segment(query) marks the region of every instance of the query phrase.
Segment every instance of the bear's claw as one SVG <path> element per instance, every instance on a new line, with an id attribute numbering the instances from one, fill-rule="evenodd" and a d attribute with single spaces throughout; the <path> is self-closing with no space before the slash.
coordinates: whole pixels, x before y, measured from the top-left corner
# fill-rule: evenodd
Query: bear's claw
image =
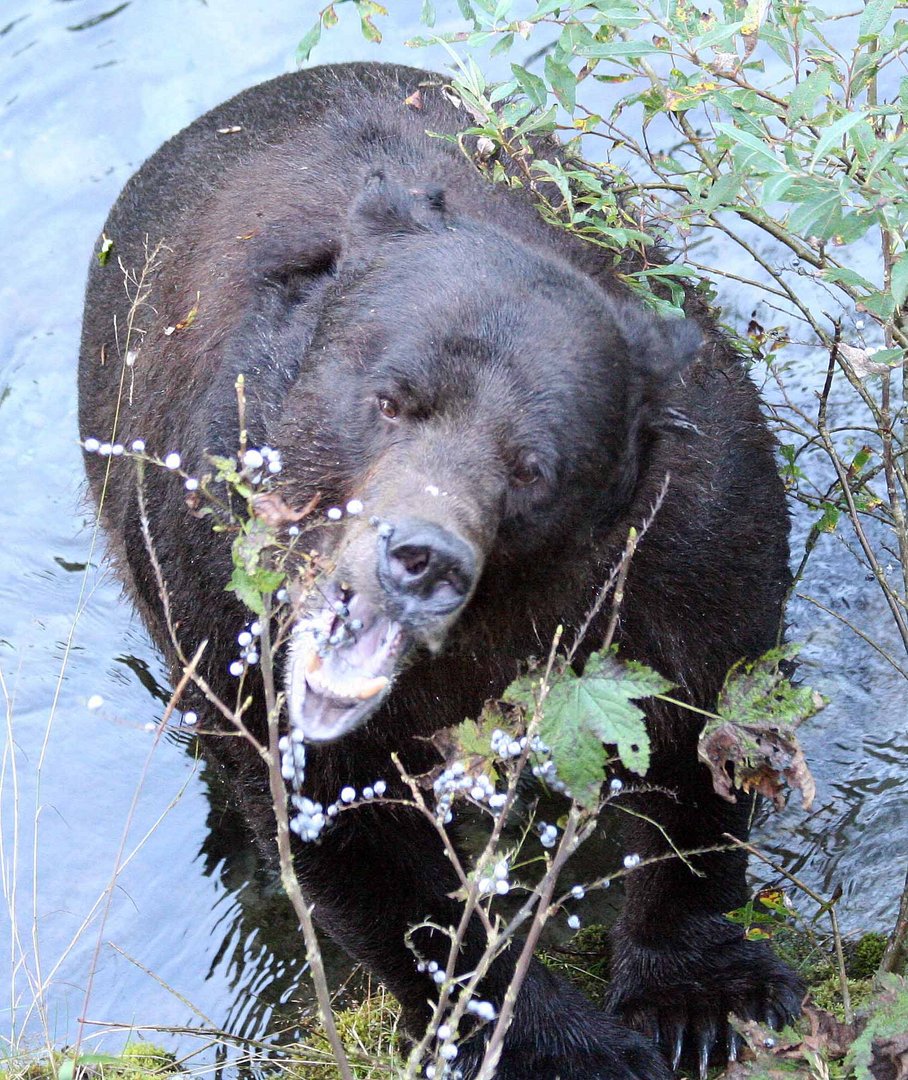
<path id="1" fill-rule="evenodd" d="M 613 961 L 613 976 L 607 1004 L 610 1011 L 629 1026 L 650 1035 L 662 1049 L 674 1070 L 687 1059 L 704 1078 L 709 1064 L 737 1060 L 743 1041 L 727 1020 L 730 1014 L 780 1029 L 800 1015 L 804 988 L 798 976 L 774 955 L 765 943 L 746 940 L 739 929 L 718 916 L 689 922 L 684 933 L 654 945 L 641 946 L 619 936 Z"/>

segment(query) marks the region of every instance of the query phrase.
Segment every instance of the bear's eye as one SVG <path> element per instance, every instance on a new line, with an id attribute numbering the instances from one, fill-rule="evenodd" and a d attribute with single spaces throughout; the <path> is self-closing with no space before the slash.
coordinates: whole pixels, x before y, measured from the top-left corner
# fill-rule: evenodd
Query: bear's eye
<path id="1" fill-rule="evenodd" d="M 517 460 L 512 469 L 512 481 L 519 486 L 528 486 L 537 482 L 542 476 L 541 466 L 537 458 L 531 454 Z"/>
<path id="2" fill-rule="evenodd" d="M 393 399 L 386 396 L 379 396 L 378 401 L 379 410 L 386 419 L 393 420 L 399 416 L 399 404 Z"/>

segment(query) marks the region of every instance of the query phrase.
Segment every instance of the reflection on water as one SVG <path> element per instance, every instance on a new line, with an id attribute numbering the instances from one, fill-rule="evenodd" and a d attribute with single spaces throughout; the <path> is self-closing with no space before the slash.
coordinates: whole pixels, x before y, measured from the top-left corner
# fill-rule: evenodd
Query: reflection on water
<path id="1" fill-rule="evenodd" d="M 282 0 L 243 3 L 159 0 L 153 6 L 92 0 L 5 0 L 0 21 L 0 155 L 5 273 L 0 286 L 0 492 L 0 660 L 11 719 L 2 782 L 2 874 L 19 938 L 0 952 L 2 1030 L 72 1043 L 84 1016 L 88 1045 L 114 1025 L 171 1025 L 221 1029 L 249 1038 L 293 1024 L 304 964 L 294 921 L 272 868 L 260 865 L 247 830 L 211 772 L 200 766 L 184 739 L 153 736 L 168 691 L 161 664 L 109 575 L 84 500 L 75 418 L 75 368 L 84 270 L 95 237 L 120 187 L 142 160 L 177 129 L 243 87 L 291 68 L 293 50 L 315 10 L 295 18 Z M 780 860 L 824 892 L 843 884 L 842 918 L 848 927 L 885 926 L 892 916 L 908 838 L 908 797 L 903 780 L 908 749 L 902 687 L 881 661 L 840 624 L 802 600 L 791 608 L 792 637 L 805 642 L 803 677 L 834 702 L 803 731 L 820 787 L 815 810 L 767 816 L 760 837 Z M 848 553 L 825 537 L 802 590 L 884 636 L 888 617 L 874 589 L 855 574 Z M 405 0 L 383 25 L 387 42 L 379 49 L 363 44 L 354 18 L 320 45 L 318 61 L 373 57 L 443 67 L 445 54 L 410 53 L 401 43 L 416 32 L 420 2 Z M 726 295 L 728 318 L 747 323 L 754 297 Z M 118 859 L 123 868 L 102 926 L 106 888 Z M 332 978 L 343 981 L 346 961 L 328 949 Z M 33 1006 L 39 986 L 46 989 L 47 1011 L 42 1017 Z M 92 967 L 98 968 L 89 1001 L 84 994 Z M 187 1049 L 196 1044 L 189 1037 L 171 1041 Z"/>

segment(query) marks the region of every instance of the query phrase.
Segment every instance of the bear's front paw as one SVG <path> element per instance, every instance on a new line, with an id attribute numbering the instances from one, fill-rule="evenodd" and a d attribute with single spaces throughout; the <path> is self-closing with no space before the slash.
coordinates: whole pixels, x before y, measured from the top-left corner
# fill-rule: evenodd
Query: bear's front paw
<path id="1" fill-rule="evenodd" d="M 709 1063 L 735 1059 L 742 1043 L 727 1021 L 730 1013 L 779 1028 L 799 1016 L 805 989 L 799 977 L 774 955 L 766 943 L 746 940 L 741 930 L 720 916 L 690 919 L 683 927 L 661 941 L 640 944 L 616 927 L 611 983 L 607 1003 L 609 1010 L 626 1024 L 654 1038 L 669 1056 L 674 1069 L 683 1058 L 695 1061 L 703 1078 Z"/>

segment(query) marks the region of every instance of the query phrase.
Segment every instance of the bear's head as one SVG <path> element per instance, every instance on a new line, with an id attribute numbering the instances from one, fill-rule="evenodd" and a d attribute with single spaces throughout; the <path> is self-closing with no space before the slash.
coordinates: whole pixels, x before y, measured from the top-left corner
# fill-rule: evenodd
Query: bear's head
<path id="1" fill-rule="evenodd" d="M 556 253 L 487 222 L 450 211 L 441 190 L 411 190 L 375 174 L 354 204 L 329 287 L 319 293 L 317 315 L 309 314 L 306 355 L 284 400 L 274 442 L 281 447 L 295 502 L 320 492 L 323 502 L 359 510 L 310 535 L 334 568 L 315 590 L 297 598 L 299 613 L 285 667 L 291 721 L 312 742 L 335 739 L 363 723 L 393 690 L 395 677 L 415 652 L 436 652 L 490 574 L 515 576 L 580 530 L 595 535 L 631 500 L 647 438 L 680 375 L 697 354 L 702 336 L 691 321 L 661 319 L 632 303 L 615 299 Z"/>

